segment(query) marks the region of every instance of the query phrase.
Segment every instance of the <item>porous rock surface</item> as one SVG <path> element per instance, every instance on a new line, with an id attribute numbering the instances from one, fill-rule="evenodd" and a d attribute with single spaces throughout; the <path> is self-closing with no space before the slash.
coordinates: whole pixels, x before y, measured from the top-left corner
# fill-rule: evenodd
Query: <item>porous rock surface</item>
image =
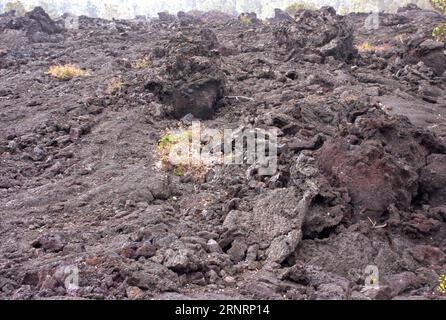
<path id="1" fill-rule="evenodd" d="M 382 14 L 378 31 L 366 28 L 367 14 L 337 15 L 331 8 L 299 12 L 294 18 L 277 9 L 275 17 L 264 24 L 250 14 L 251 23 L 242 23 L 238 18 L 215 12 L 164 14 L 153 20 L 106 20 L 79 17 L 79 28 L 64 29 L 63 21 L 54 22 L 39 8 L 21 18 L 8 14 L 0 16 L 0 297 L 16 299 L 65 298 L 112 299 L 240 298 L 273 299 L 345 299 L 440 298 L 435 289 L 446 266 L 446 94 L 444 44 L 432 41 L 432 27 L 446 19 L 435 13 L 407 6 L 395 14 Z M 166 130 L 194 117 L 210 128 L 253 128 L 278 130 L 278 171 L 272 176 L 259 176 L 251 166 L 213 166 L 201 182 L 158 169 L 157 143 Z M 87 76 L 60 82 L 45 73 L 52 65 L 71 63 L 88 70 Z M 367 266 L 378 267 L 380 289 L 368 289 L 365 284 Z M 110 94 L 106 85 L 117 78 L 123 83 L 122 89 Z M 78 270 L 78 288 L 67 285 L 71 270 Z M 132 68 L 132 62 L 145 57 L 150 62 L 147 68 Z M 358 50 L 366 41 L 373 46 L 371 50 Z"/>

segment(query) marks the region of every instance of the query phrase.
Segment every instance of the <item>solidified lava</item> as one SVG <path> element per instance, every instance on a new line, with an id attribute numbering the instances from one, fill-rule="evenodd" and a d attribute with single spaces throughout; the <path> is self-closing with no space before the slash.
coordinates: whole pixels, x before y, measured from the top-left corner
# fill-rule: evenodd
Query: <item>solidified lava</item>
<path id="1" fill-rule="evenodd" d="M 380 28 L 371 32 L 366 27 L 367 14 L 338 15 L 332 8 L 299 12 L 294 18 L 277 9 L 275 17 L 264 23 L 251 13 L 243 19 L 219 13 L 163 15 L 153 20 L 107 20 L 79 17 L 79 28 L 67 28 L 62 21 L 53 21 L 40 7 L 20 18 L 10 14 L 0 15 L 0 298 L 29 299 L 73 297 L 103 299 L 244 298 L 257 299 L 348 299 L 437 298 L 438 277 L 446 272 L 446 93 L 444 44 L 433 41 L 431 30 L 446 19 L 439 14 L 411 7 L 400 9 L 397 14 L 380 14 Z M 157 147 L 166 129 L 188 124 L 194 119 L 209 128 L 277 129 L 278 134 L 278 171 L 272 176 L 262 176 L 251 165 L 212 166 L 202 180 L 159 169 Z M 86 71 L 86 75 L 61 82 L 46 73 L 51 66 L 73 64 Z M 379 290 L 365 287 L 367 266 L 376 266 L 379 271 Z M 67 288 L 66 280 L 73 269 L 78 270 L 79 282 L 77 288 Z M 134 61 L 149 62 L 136 69 Z"/>

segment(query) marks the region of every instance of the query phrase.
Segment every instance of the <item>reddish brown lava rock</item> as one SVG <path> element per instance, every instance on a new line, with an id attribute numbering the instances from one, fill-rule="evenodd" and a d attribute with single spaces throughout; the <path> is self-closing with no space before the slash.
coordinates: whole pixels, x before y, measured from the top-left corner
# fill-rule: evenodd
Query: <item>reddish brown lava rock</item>
<path id="1" fill-rule="evenodd" d="M 372 140 L 366 141 L 358 145 L 353 145 L 348 142 L 346 137 L 326 142 L 320 151 L 319 156 L 319 164 L 322 170 L 332 178 L 332 183 L 347 188 L 352 199 L 352 203 L 356 208 L 358 213 L 361 211 L 376 216 L 381 215 L 390 205 L 394 203 L 404 208 L 409 206 L 417 186 L 416 181 L 417 175 L 411 168 L 405 167 L 398 162 L 390 155 L 386 153 L 381 145 Z"/>

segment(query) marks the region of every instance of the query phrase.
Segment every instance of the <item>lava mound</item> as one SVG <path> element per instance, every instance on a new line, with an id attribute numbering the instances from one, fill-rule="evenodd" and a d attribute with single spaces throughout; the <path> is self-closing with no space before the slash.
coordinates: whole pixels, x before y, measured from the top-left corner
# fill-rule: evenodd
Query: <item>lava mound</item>
<path id="1" fill-rule="evenodd" d="M 354 47 L 353 42 L 354 37 L 352 27 L 343 16 L 337 15 L 334 9 L 330 7 L 326 7 L 318 11 L 311 11 L 305 10 L 298 13 L 294 19 L 284 19 L 280 12 L 276 12 L 277 20 L 281 21 L 274 31 L 278 44 L 296 52 L 298 56 L 312 53 L 318 55 L 321 61 L 326 57 L 331 56 L 341 60 L 350 60 L 358 53 Z"/>

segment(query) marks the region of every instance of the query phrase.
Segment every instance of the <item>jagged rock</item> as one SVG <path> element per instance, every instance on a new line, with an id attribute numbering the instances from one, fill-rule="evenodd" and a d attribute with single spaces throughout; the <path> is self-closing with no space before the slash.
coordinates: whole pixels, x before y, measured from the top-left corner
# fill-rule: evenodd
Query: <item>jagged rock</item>
<path id="1" fill-rule="evenodd" d="M 205 28 L 201 30 L 200 33 L 202 44 L 205 48 L 206 50 L 210 50 L 215 49 L 218 47 L 219 43 L 217 38 L 215 34 L 212 30 L 208 28 Z"/>
<path id="2" fill-rule="evenodd" d="M 284 273 L 283 278 L 288 279 L 299 284 L 307 286 L 311 285 L 317 288 L 315 299 L 327 300 L 334 300 L 345 299 L 348 297 L 350 289 L 350 284 L 348 280 L 333 273 L 327 272 L 313 265 L 306 265 L 296 264 Z"/>
<path id="3" fill-rule="evenodd" d="M 155 255 L 156 253 L 156 247 L 149 243 L 144 243 L 143 245 L 138 248 L 137 249 L 135 253 L 136 257 L 138 258 L 140 257 L 149 258 Z"/>
<path id="4" fill-rule="evenodd" d="M 274 17 L 269 20 L 270 21 L 274 23 L 279 23 L 283 21 L 293 21 L 293 19 L 289 14 L 282 10 L 277 8 L 275 8 L 274 11 Z"/>
<path id="5" fill-rule="evenodd" d="M 419 288 L 422 284 L 421 279 L 418 278 L 415 273 L 411 272 L 404 272 L 399 274 L 391 275 L 382 279 L 382 282 L 386 284 L 390 287 L 392 291 L 391 295 L 392 297 L 397 296 L 409 290 L 413 290 Z"/>
<path id="6" fill-rule="evenodd" d="M 28 18 L 34 20 L 37 24 L 39 28 L 37 30 L 33 30 L 33 32 L 38 31 L 40 31 L 49 34 L 54 34 L 59 33 L 63 31 L 63 29 L 58 26 L 57 25 L 41 7 L 35 7 L 32 11 L 28 12 L 25 14 L 25 18 Z"/>
<path id="7" fill-rule="evenodd" d="M 129 277 L 127 281 L 129 285 L 137 287 L 144 290 L 148 290 L 155 291 L 153 290 L 166 291 L 172 291 L 178 288 L 178 284 L 179 280 L 176 274 L 165 267 L 159 264 L 151 262 L 146 262 L 141 270 L 133 272 Z"/>
<path id="8" fill-rule="evenodd" d="M 180 87 L 175 89 L 173 93 L 174 107 L 173 115 L 179 119 L 188 114 L 191 114 L 197 118 L 202 119 L 208 119 L 212 117 L 217 108 L 217 103 L 223 96 L 223 88 L 221 80 L 211 78 L 209 79 L 200 80 L 192 83 L 187 83 Z"/>
<path id="9" fill-rule="evenodd" d="M 352 145 L 344 138 L 338 140 L 325 143 L 320 150 L 319 161 L 320 167 L 324 172 L 332 177 L 333 183 L 347 188 L 354 207 L 357 214 L 365 214 L 371 217 L 379 218 L 389 205 L 396 204 L 402 208 L 408 208 L 417 189 L 417 180 L 418 176 L 414 169 L 400 164 L 395 158 L 385 152 L 381 145 L 374 141 L 366 141 L 359 145 Z M 365 216 L 359 216 L 359 218 L 365 218 Z"/>
<path id="10" fill-rule="evenodd" d="M 415 260 L 425 265 L 439 265 L 444 263 L 446 255 L 442 250 L 436 247 L 429 245 L 417 245 L 409 250 L 413 256 Z"/>
<path id="11" fill-rule="evenodd" d="M 60 33 L 64 31 L 64 29 L 57 25 L 48 15 L 41 7 L 35 7 L 32 11 L 28 12 L 22 17 L 8 16 L 4 16 L 0 18 L 0 32 L 6 29 L 19 30 L 25 31 L 29 38 L 33 38 L 39 33 L 48 35 L 52 35 Z M 44 40 L 47 38 L 43 37 L 41 38 Z"/>
<path id="12" fill-rule="evenodd" d="M 179 41 L 181 46 L 179 52 L 168 66 L 166 71 L 169 76 L 166 80 L 166 83 L 155 81 L 149 81 L 144 87 L 158 96 L 161 102 L 167 103 L 172 103 L 173 109 L 172 113 L 175 118 L 180 119 L 185 115 L 190 114 L 199 119 L 210 119 L 216 111 L 218 102 L 224 97 L 225 76 L 215 59 L 208 57 L 210 50 L 216 47 L 218 42 L 213 32 L 209 29 L 202 29 L 200 32 L 200 40 L 193 44 L 180 37 Z"/>
<path id="13" fill-rule="evenodd" d="M 183 11 L 179 11 L 177 14 L 177 17 L 179 21 L 181 26 L 186 26 L 191 25 L 198 24 L 202 23 L 202 20 L 200 18 L 190 14 Z"/>
<path id="14" fill-rule="evenodd" d="M 441 76 L 446 69 L 446 57 L 444 53 L 444 44 L 436 42 L 429 38 L 427 38 L 423 35 L 418 35 L 413 38 L 407 45 L 407 50 L 404 56 L 404 60 L 409 64 L 416 64 L 421 61 L 427 66 L 432 69 L 436 76 Z"/>
<path id="15" fill-rule="evenodd" d="M 375 253 L 370 240 L 364 235 L 357 232 L 343 232 L 337 235 L 332 235 L 328 238 L 315 240 L 305 239 L 300 243 L 299 251 L 294 253 L 291 258 L 295 261 L 306 264 L 316 266 L 327 272 L 331 272 L 343 277 L 350 278 L 353 271 L 362 275 L 366 267 L 373 259 Z M 339 260 L 340 256 L 346 257 Z"/>
<path id="16" fill-rule="evenodd" d="M 208 243 L 207 241 L 207 246 L 209 250 L 209 252 L 214 253 L 221 253 L 223 252 L 218 242 L 213 239 L 209 239 Z"/>
<path id="17" fill-rule="evenodd" d="M 286 189 L 274 189 L 257 201 L 252 212 L 230 211 L 223 224 L 224 227 L 232 231 L 248 232 L 247 237 L 247 242 L 256 242 L 268 248 L 266 254 L 269 261 L 280 263 L 293 253 L 302 237 L 302 225 L 312 196 L 311 191 L 299 197 L 296 188 L 290 188 Z"/>
<path id="18" fill-rule="evenodd" d="M 159 12 L 158 15 L 159 20 L 164 23 L 171 23 L 175 21 L 176 19 L 176 17 L 174 15 L 170 14 L 167 12 Z"/>
<path id="19" fill-rule="evenodd" d="M 433 154 L 427 157 L 427 165 L 421 169 L 420 176 L 420 192 L 429 195 L 429 203 L 433 206 L 437 206 L 442 205 L 446 203 L 446 154 Z"/>
<path id="20" fill-rule="evenodd" d="M 59 234 L 44 234 L 37 239 L 31 243 L 32 247 L 37 248 L 41 248 L 46 251 L 51 252 L 57 252 L 62 251 L 63 247 L 64 249 L 65 243 L 63 237 Z"/>
<path id="21" fill-rule="evenodd" d="M 153 175 L 148 182 L 147 188 L 148 188 L 150 192 L 145 191 L 145 196 L 144 194 L 137 199 L 144 200 L 151 201 L 152 198 L 159 199 L 168 199 L 171 195 L 170 178 L 165 175 Z M 140 191 L 144 192 L 143 190 Z"/>
<path id="22" fill-rule="evenodd" d="M 181 273 L 189 273 L 198 270 L 200 262 L 199 263 L 198 258 L 195 252 L 189 249 L 184 248 L 182 249 L 174 250 L 168 249 L 165 256 L 164 265 L 168 268 L 176 272 Z"/>
<path id="23" fill-rule="evenodd" d="M 227 252 L 231 259 L 234 263 L 237 263 L 243 260 L 244 260 L 246 253 L 247 249 L 247 245 L 244 240 L 240 239 L 235 239 L 232 243 L 231 247 Z"/>
<path id="24" fill-rule="evenodd" d="M 298 14 L 295 21 L 287 21 L 282 23 L 275 27 L 274 34 L 279 45 L 283 45 L 294 55 L 295 53 L 300 54 L 317 50 L 322 57 L 332 56 L 338 59 L 349 61 L 358 53 L 353 45 L 353 28 L 346 22 L 344 18 L 338 15 L 333 10 L 327 9 L 323 11 L 303 11 Z"/>

